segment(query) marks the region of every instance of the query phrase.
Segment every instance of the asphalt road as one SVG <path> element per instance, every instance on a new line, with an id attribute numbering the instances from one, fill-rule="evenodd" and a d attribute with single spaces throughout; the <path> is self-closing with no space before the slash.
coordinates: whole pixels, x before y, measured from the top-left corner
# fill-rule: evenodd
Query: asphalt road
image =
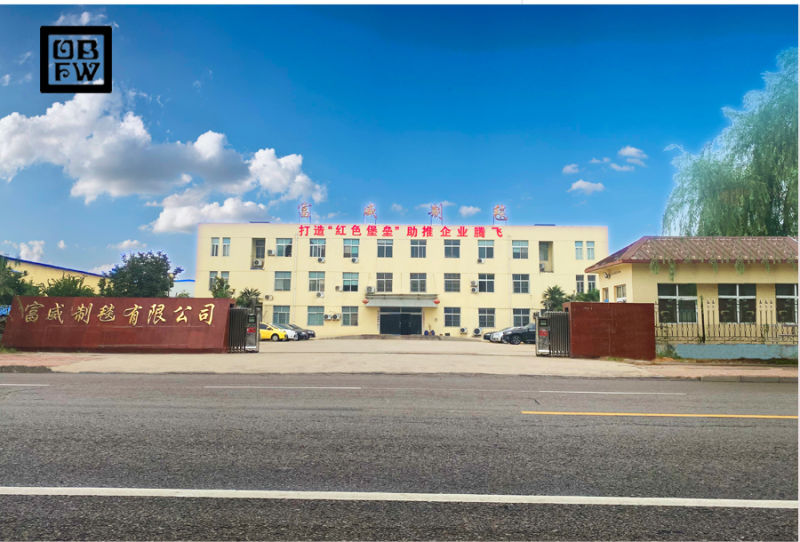
<path id="1" fill-rule="evenodd" d="M 617 497 L 730 499 L 797 501 L 797 419 L 722 417 L 657 417 L 609 415 L 623 413 L 780 416 L 797 414 L 797 385 L 678 381 L 508 377 L 348 375 L 128 375 L 0 374 L 0 487 L 209 489 Z M 261 499 L 2 495 L 0 501 L 0 539 L 519 539 L 798 540 L 798 509 L 592 504 L 546 504 L 335 500 Z"/>

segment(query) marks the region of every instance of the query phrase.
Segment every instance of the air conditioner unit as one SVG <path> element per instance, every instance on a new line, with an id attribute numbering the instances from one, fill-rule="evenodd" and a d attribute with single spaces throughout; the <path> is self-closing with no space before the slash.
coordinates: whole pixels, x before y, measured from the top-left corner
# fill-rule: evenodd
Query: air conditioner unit
<path id="1" fill-rule="evenodd" d="M 331 319 L 331 315 L 329 314 L 324 314 L 324 317 L 323 315 L 324 320 L 329 320 Z"/>
<path id="2" fill-rule="evenodd" d="M 273 299 L 273 296 L 268 294 L 267 293 L 264 297 L 266 301 L 267 300 L 268 301 Z"/>
<path id="3" fill-rule="evenodd" d="M 317 261 L 320 263 L 324 263 L 325 262 L 325 258 L 323 257 L 318 257 Z"/>
<path id="4" fill-rule="evenodd" d="M 352 257 L 351 259 L 352 263 L 358 263 L 358 261 L 359 261 L 357 257 Z"/>
<path id="5" fill-rule="evenodd" d="M 471 292 L 474 293 L 478 293 L 479 291 L 478 287 L 471 287 Z"/>
<path id="6" fill-rule="evenodd" d="M 480 336 L 482 332 L 481 328 L 475 328 L 473 331 L 473 335 L 476 336 Z"/>
<path id="7" fill-rule="evenodd" d="M 466 334 L 468 330 L 466 330 L 468 329 L 463 327 L 461 328 L 460 329 L 460 333 L 465 334 Z"/>
<path id="8" fill-rule="evenodd" d="M 262 267 L 264 262 L 260 259 L 254 259 L 252 263 L 252 266 L 255 267 Z"/>
<path id="9" fill-rule="evenodd" d="M 484 263 L 484 259 L 482 258 L 478 258 L 477 261 L 477 263 L 482 264 L 480 263 Z"/>
<path id="10" fill-rule="evenodd" d="M 340 316 L 338 313 L 331 315 L 331 320 L 339 320 Z"/>
<path id="11" fill-rule="evenodd" d="M 338 293 L 338 291 L 341 291 L 342 287 L 338 285 L 336 287 L 335 285 L 335 289 Z"/>
<path id="12" fill-rule="evenodd" d="M 471 281 L 469 286 L 476 287 L 478 286 L 478 282 L 476 281 Z"/>
<path id="13" fill-rule="evenodd" d="M 268 250 L 267 255 L 270 256 L 274 256 L 275 254 L 276 253 L 272 250 Z"/>
<path id="14" fill-rule="evenodd" d="M 545 264 L 541 263 L 539 265 L 539 271 L 541 272 L 545 272 Z"/>
<path id="15" fill-rule="evenodd" d="M 374 293 L 375 290 L 374 287 L 370 286 L 367 286 L 366 291 L 367 294 L 371 294 Z"/>
<path id="16" fill-rule="evenodd" d="M 320 298 L 324 297 L 324 293 L 321 291 L 320 291 L 316 293 L 316 297 Z"/>

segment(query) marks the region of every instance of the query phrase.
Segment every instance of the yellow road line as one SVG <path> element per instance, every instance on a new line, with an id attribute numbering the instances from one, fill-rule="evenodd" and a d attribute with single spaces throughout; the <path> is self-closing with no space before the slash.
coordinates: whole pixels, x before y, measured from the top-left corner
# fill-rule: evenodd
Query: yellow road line
<path id="1" fill-rule="evenodd" d="M 572 412 L 550 411 L 522 411 L 521 414 L 532 415 L 576 416 L 611 416 L 634 417 L 676 417 L 699 418 L 735 418 L 758 419 L 798 419 L 798 416 L 786 415 L 760 415 L 738 414 L 691 414 L 669 413 L 634 413 L 612 412 Z"/>

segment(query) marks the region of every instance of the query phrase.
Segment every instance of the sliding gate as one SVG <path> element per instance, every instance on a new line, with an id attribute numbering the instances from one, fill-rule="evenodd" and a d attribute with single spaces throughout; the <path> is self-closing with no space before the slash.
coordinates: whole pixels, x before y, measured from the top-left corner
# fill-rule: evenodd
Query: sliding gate
<path id="1" fill-rule="evenodd" d="M 537 355 L 557 357 L 570 357 L 570 333 L 569 312 L 563 312 L 547 311 L 536 316 L 536 327 L 537 331 L 536 346 L 536 351 Z"/>

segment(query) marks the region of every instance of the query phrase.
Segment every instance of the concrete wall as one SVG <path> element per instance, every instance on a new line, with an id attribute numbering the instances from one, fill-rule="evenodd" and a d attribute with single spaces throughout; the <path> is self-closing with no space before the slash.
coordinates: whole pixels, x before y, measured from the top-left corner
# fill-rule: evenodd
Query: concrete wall
<path id="1" fill-rule="evenodd" d="M 760 359 L 764 360 L 775 359 L 798 359 L 798 345 L 737 344 L 676 344 L 672 346 L 680 358 L 695 359 L 718 359 L 722 360 L 743 359 Z M 659 350 L 662 354 L 667 345 L 659 345 Z"/>

